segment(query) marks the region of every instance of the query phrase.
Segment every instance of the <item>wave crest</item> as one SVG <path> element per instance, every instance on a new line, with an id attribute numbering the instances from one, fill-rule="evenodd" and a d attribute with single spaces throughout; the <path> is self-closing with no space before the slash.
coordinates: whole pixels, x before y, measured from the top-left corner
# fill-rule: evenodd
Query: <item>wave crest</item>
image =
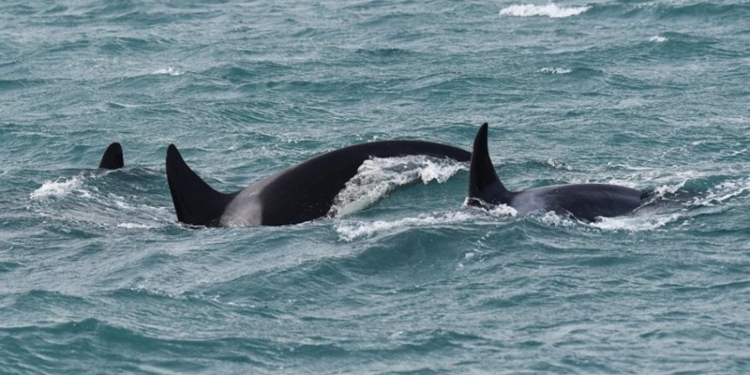
<path id="1" fill-rule="evenodd" d="M 54 181 L 48 180 L 43 183 L 41 187 L 40 187 L 30 194 L 30 200 L 39 200 L 51 197 L 61 197 L 79 189 L 82 184 L 82 176 L 75 176 L 70 178 L 61 177 Z M 82 192 L 87 196 L 88 192 Z"/>
<path id="2" fill-rule="evenodd" d="M 505 8 L 500 11 L 500 15 L 506 15 L 520 17 L 545 16 L 551 18 L 565 18 L 582 14 L 592 8 L 588 6 L 578 7 L 568 7 L 570 8 L 560 7 L 552 2 L 546 5 L 536 5 L 532 4 L 514 5 Z"/>
<path id="3" fill-rule="evenodd" d="M 346 183 L 345 188 L 334 198 L 334 203 L 328 213 L 329 217 L 346 215 L 364 209 L 396 188 L 420 180 L 425 184 L 434 181 L 443 183 L 460 170 L 466 170 L 466 166 L 461 163 L 447 159 L 438 159 L 425 156 L 406 156 L 408 157 L 385 158 L 375 158 L 367 160 L 360 166 L 356 175 Z"/>
<path id="4" fill-rule="evenodd" d="M 410 217 L 389 221 L 357 222 L 341 223 L 336 225 L 335 229 L 338 234 L 340 239 L 347 242 L 351 242 L 357 239 L 374 237 L 377 233 L 385 232 L 391 234 L 412 228 L 446 226 L 452 226 L 458 223 L 465 222 L 469 222 L 477 217 L 469 211 L 456 211 L 456 212 L 425 214 L 420 215 L 416 217 Z"/>

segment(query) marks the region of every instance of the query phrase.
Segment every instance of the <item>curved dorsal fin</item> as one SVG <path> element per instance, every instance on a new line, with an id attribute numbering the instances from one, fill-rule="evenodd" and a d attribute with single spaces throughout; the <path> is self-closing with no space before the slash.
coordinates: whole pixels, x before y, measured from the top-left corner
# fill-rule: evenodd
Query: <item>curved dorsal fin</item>
<path id="1" fill-rule="evenodd" d="M 218 225 L 224 210 L 235 194 L 223 194 L 213 189 L 188 167 L 176 147 L 171 143 L 167 150 L 166 165 L 167 179 L 177 215 L 178 221 L 188 224 L 210 226 Z"/>
<path id="2" fill-rule="evenodd" d="M 470 205 L 483 205 L 480 203 L 501 204 L 507 204 L 512 196 L 512 193 L 507 190 L 501 182 L 497 175 L 488 152 L 488 124 L 484 123 L 480 128 L 475 138 L 472 153 L 470 168 L 469 187 L 468 196 Z"/>
<path id="3" fill-rule="evenodd" d="M 99 168 L 108 169 L 118 169 L 123 168 L 124 164 L 123 158 L 123 154 L 121 146 L 118 142 L 113 142 L 115 143 L 110 144 L 104 153 L 99 164 Z"/>

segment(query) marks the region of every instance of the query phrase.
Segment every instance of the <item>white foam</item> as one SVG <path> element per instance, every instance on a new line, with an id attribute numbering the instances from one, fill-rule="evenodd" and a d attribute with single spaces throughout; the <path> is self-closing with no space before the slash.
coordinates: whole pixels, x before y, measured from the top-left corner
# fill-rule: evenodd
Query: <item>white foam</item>
<path id="1" fill-rule="evenodd" d="M 688 182 L 688 178 L 682 181 L 682 182 L 670 185 L 668 184 L 659 186 L 654 189 L 654 193 L 655 197 L 664 197 L 668 195 L 674 194 L 682 188 Z"/>
<path id="2" fill-rule="evenodd" d="M 558 68 L 560 67 L 552 68 L 546 67 L 539 70 L 540 73 L 549 74 L 568 74 L 573 72 L 573 70 L 569 68 Z"/>
<path id="3" fill-rule="evenodd" d="M 696 199 L 690 204 L 697 206 L 712 206 L 718 203 L 722 203 L 727 200 L 740 195 L 750 190 L 750 178 L 749 180 L 724 182 L 718 185 L 713 189 L 712 189 L 704 196 Z"/>
<path id="4" fill-rule="evenodd" d="M 572 171 L 573 169 L 571 166 L 565 163 L 557 161 L 551 158 L 549 158 L 546 163 L 556 169 L 561 169 L 569 171 Z"/>
<path id="5" fill-rule="evenodd" d="M 346 183 L 345 187 L 336 197 L 328 215 L 329 217 L 345 215 L 362 210 L 386 195 L 395 188 L 420 180 L 425 184 L 434 181 L 443 183 L 460 170 L 466 170 L 466 166 L 461 163 L 447 159 L 437 159 L 424 156 L 409 156 L 405 157 L 385 158 L 375 158 L 367 160 L 360 166 L 356 175 Z"/>
<path id="6" fill-rule="evenodd" d="M 503 218 L 514 217 L 518 215 L 518 211 L 514 208 L 508 205 L 502 204 L 493 207 L 487 211 L 490 215 L 497 217 Z"/>
<path id="7" fill-rule="evenodd" d="M 551 18 L 565 18 L 581 14 L 589 10 L 590 6 L 564 8 L 566 7 L 560 7 L 553 3 L 550 3 L 546 5 L 536 5 L 532 4 L 514 5 L 505 8 L 500 11 L 500 15 L 506 15 L 518 17 L 545 16 Z"/>
<path id="8" fill-rule="evenodd" d="M 657 43 L 662 43 L 668 41 L 668 38 L 661 36 L 657 35 L 649 38 L 649 41 Z"/>
<path id="9" fill-rule="evenodd" d="M 179 71 L 171 67 L 169 67 L 165 68 L 159 69 L 153 72 L 152 75 L 160 75 L 179 76 L 185 73 L 180 71 Z"/>
<path id="10" fill-rule="evenodd" d="M 134 223 L 121 223 L 117 225 L 118 228 L 129 229 L 152 229 L 155 227 L 151 226 L 142 224 Z"/>
<path id="11" fill-rule="evenodd" d="M 51 197 L 58 197 L 66 195 L 78 189 L 82 184 L 82 176 L 76 176 L 69 179 L 64 177 L 61 177 L 54 181 L 46 180 L 43 185 L 30 194 L 30 200 L 39 200 Z M 85 192 L 84 196 L 89 192 Z"/>
<path id="12" fill-rule="evenodd" d="M 599 221 L 591 223 L 590 225 L 603 230 L 612 231 L 627 231 L 634 232 L 655 230 L 677 220 L 682 216 L 678 213 L 673 213 L 665 215 L 651 213 L 648 215 L 637 215 L 621 216 L 610 218 L 600 218 Z"/>
<path id="13" fill-rule="evenodd" d="M 466 211 L 460 211 L 441 214 L 436 214 L 428 215 L 424 214 L 417 217 L 409 217 L 392 221 L 384 221 L 345 223 L 337 224 L 335 229 L 338 234 L 340 239 L 349 242 L 359 238 L 368 238 L 380 232 L 398 232 L 407 228 L 422 227 L 429 227 L 476 220 L 476 216 Z"/>

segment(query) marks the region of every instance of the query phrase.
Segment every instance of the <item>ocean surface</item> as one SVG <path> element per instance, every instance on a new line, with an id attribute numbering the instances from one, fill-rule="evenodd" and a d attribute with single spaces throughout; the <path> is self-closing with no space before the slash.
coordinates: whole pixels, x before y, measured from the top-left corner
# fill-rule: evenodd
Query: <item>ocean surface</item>
<path id="1" fill-rule="evenodd" d="M 0 2 L 0 374 L 750 374 L 750 2 L 737 0 L 604 0 L 386 1 L 13 0 Z M 383 139 L 421 139 L 469 148 L 481 123 L 490 122 L 489 151 L 505 185 L 515 190 L 558 183 L 613 183 L 655 192 L 664 202 L 627 216 L 586 224 L 548 213 L 518 215 L 506 206 L 487 212 L 464 205 L 469 165 L 424 157 L 368 160 L 348 190 L 347 214 L 284 227 L 190 228 L 177 223 L 165 175 L 166 147 L 174 142 L 189 165 L 219 191 L 230 192 L 287 167 L 343 146 Z M 104 149 L 115 140 L 123 145 L 126 168 L 114 171 L 96 169 Z"/>

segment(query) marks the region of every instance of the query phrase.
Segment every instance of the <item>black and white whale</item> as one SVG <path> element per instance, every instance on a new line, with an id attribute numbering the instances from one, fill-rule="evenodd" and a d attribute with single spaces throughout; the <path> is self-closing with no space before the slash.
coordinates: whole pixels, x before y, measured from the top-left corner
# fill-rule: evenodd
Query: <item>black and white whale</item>
<path id="1" fill-rule="evenodd" d="M 470 168 L 470 178 L 467 205 L 489 208 L 502 204 L 512 207 L 520 214 L 535 212 L 552 212 L 587 222 L 593 222 L 602 217 L 612 217 L 627 214 L 644 204 L 649 194 L 639 190 L 621 186 L 606 184 L 577 184 L 546 186 L 515 192 L 507 190 L 498 177 L 489 155 L 487 138 L 488 124 L 484 123 L 480 128 L 474 142 Z"/>
<path id="2" fill-rule="evenodd" d="M 99 168 L 106 169 L 118 169 L 123 168 L 124 164 L 122 147 L 118 142 L 114 142 L 108 146 L 103 155 L 99 164 Z"/>
<path id="3" fill-rule="evenodd" d="M 373 142 L 350 146 L 323 154 L 260 180 L 236 192 L 225 194 L 214 190 L 189 168 L 174 145 L 169 145 L 166 158 L 167 178 L 178 221 L 187 224 L 203 226 L 246 226 L 265 225 L 274 226 L 300 223 L 324 217 L 328 214 L 337 195 L 357 172 L 364 161 L 373 157 L 382 158 L 417 155 L 446 158 L 468 163 L 472 155 L 467 151 L 447 145 L 422 141 L 395 140 Z"/>

